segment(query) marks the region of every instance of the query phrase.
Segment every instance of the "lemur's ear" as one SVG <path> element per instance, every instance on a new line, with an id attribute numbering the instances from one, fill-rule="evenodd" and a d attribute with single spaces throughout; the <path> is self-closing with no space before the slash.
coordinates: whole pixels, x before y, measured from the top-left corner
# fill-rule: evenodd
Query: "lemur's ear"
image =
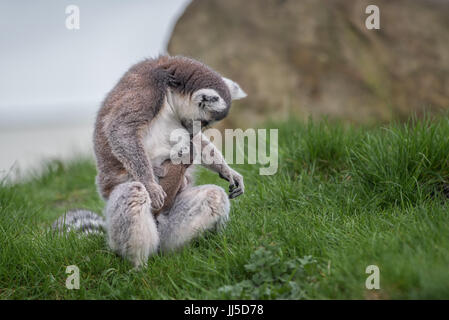
<path id="1" fill-rule="evenodd" d="M 228 87 L 230 91 L 232 100 L 236 100 L 241 99 L 246 97 L 247 95 L 241 88 L 237 83 L 227 78 L 223 77 L 223 80 Z"/>

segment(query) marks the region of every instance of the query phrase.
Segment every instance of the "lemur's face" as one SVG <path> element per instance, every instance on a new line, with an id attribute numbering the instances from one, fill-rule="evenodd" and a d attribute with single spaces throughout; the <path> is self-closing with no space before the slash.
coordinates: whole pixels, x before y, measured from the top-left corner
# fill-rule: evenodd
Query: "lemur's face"
<path id="1" fill-rule="evenodd" d="M 184 127 L 193 133 L 193 122 L 196 121 L 196 126 L 201 123 L 201 128 L 207 127 L 213 123 L 221 120 L 227 116 L 230 108 L 230 103 L 227 103 L 221 95 L 215 90 L 211 88 L 204 88 L 196 91 L 192 94 L 189 100 L 184 107 L 179 110 L 182 123 Z M 223 78 L 223 79 L 229 90 L 232 101 L 246 97 L 246 93 L 242 90 L 238 84 L 229 79 Z"/>

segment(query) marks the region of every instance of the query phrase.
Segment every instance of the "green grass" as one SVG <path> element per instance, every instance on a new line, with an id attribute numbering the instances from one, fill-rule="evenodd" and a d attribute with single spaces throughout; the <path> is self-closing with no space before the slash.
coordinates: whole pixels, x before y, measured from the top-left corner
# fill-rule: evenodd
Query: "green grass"
<path id="1" fill-rule="evenodd" d="M 246 193 L 232 202 L 231 220 L 222 234 L 207 234 L 175 254 L 151 256 L 146 270 L 133 271 L 130 264 L 108 250 L 103 236 L 57 238 L 45 231 L 51 222 L 66 210 L 74 208 L 86 208 L 100 213 L 104 205 L 97 195 L 94 183 L 95 169 L 92 159 L 78 159 L 68 163 L 50 162 L 44 171 L 22 183 L 0 187 L 0 298 L 7 299 L 217 299 L 223 298 L 346 299 L 449 298 L 449 206 L 442 191 L 449 182 L 449 118 L 443 117 L 432 121 L 428 119 L 378 128 L 355 128 L 321 122 L 304 123 L 295 121 L 271 126 L 279 128 L 279 171 L 273 176 L 258 176 L 258 166 L 248 165 L 234 166 L 245 177 Z M 78 265 L 82 281 L 80 290 L 68 290 L 65 286 L 67 265 Z M 366 267 L 373 264 L 380 268 L 380 290 L 365 289 Z M 198 183 L 216 183 L 226 188 L 225 183 L 212 173 L 200 170 Z"/>

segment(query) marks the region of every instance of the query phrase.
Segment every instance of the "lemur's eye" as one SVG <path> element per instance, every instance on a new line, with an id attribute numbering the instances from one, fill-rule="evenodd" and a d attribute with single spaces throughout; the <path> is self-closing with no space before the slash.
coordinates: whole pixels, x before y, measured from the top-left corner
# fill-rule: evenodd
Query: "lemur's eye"
<path id="1" fill-rule="evenodd" d="M 219 99 L 220 98 L 216 96 L 212 96 L 204 95 L 203 93 L 202 98 L 202 102 L 217 102 Z"/>

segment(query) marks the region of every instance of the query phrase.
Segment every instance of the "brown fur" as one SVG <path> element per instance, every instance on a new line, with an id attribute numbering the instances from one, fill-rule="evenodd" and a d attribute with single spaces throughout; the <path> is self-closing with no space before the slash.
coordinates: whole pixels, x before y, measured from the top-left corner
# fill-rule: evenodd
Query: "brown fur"
<path id="1" fill-rule="evenodd" d="M 170 160 L 166 160 L 163 164 L 162 167 L 164 171 L 164 176 L 159 179 L 159 183 L 167 195 L 165 199 L 163 207 L 161 209 L 153 211 L 153 213 L 156 217 L 160 212 L 170 208 L 173 204 L 177 194 L 181 191 L 184 185 L 185 181 L 185 175 L 186 171 L 189 166 L 188 164 L 173 164 Z"/>

